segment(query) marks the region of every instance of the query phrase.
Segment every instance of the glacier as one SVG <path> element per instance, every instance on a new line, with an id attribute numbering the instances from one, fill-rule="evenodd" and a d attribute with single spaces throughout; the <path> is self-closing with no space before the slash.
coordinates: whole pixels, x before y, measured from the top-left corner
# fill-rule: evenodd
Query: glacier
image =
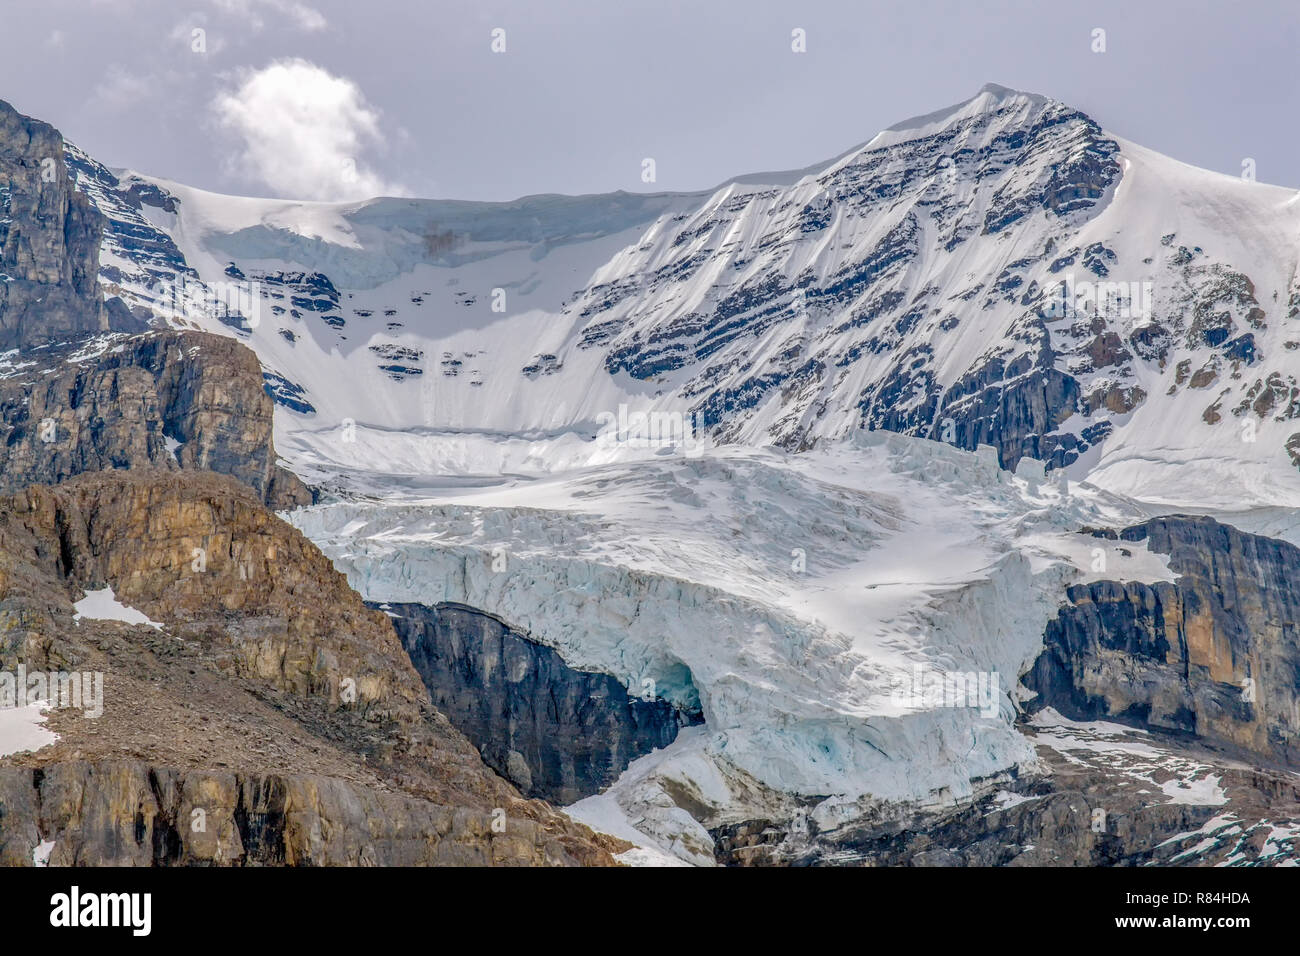
<path id="1" fill-rule="evenodd" d="M 368 601 L 466 604 L 497 616 L 558 651 L 570 666 L 612 674 L 635 694 L 646 690 L 680 707 L 703 711 L 704 732 L 686 733 L 654 764 L 656 777 L 678 773 L 747 782 L 718 804 L 731 814 L 753 809 L 744 792 L 821 799 L 814 810 L 830 821 L 881 800 L 934 804 L 971 796 L 973 781 L 1035 763 L 1033 749 L 1013 725 L 1021 699 L 1018 678 L 1036 658 L 1065 585 L 1095 577 L 1168 580 L 1163 556 L 1078 535 L 1080 527 L 1131 521 L 1141 512 L 1135 504 L 1091 486 L 1040 480 L 1026 467 L 1019 478 L 999 468 L 990 447 L 974 453 L 907 436 L 873 431 L 832 449 L 796 455 L 779 450 L 720 446 L 698 457 L 627 454 L 626 460 L 492 486 L 441 487 L 422 496 L 322 503 L 284 516 L 321 547 Z M 932 700 L 901 700 L 897 690 L 919 664 L 938 673 L 992 674 L 1001 690 L 994 713 Z M 613 791 L 644 789 L 647 784 L 631 769 L 633 784 Z"/>

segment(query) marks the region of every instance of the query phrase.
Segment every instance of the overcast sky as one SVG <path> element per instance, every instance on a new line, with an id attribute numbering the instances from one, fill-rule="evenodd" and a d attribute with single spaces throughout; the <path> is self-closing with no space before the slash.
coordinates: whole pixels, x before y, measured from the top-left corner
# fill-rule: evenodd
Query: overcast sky
<path id="1" fill-rule="evenodd" d="M 705 188 L 745 172 L 803 167 L 838 154 L 895 122 L 969 98 L 987 81 L 1053 96 L 1088 113 L 1108 130 L 1186 162 L 1236 175 L 1250 157 L 1261 181 L 1300 187 L 1300 1 L 1133 0 L 1081 2 L 1002 0 L 505 0 L 2 0 L 5 57 L 0 57 L 0 98 L 54 125 L 99 160 L 216 191 L 338 200 L 382 193 L 500 201 L 532 193 Z M 656 183 L 642 183 L 642 160 L 655 159 Z M 795 29 L 804 31 L 806 52 L 793 51 Z M 496 29 L 504 30 L 504 52 L 492 51 Z"/>

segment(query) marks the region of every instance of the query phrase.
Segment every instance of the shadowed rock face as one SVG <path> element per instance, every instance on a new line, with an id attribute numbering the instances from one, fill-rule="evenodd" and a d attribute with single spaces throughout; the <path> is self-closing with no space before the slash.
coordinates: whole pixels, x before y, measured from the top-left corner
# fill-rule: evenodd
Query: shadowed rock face
<path id="1" fill-rule="evenodd" d="M 17 113 L 10 105 L 0 100 L 0 276 L 0 351 L 63 341 L 108 329 L 108 314 L 103 310 L 97 283 L 100 241 L 104 220 L 84 195 L 76 191 L 65 166 L 63 139 L 55 128 Z"/>
<path id="2" fill-rule="evenodd" d="M 1040 695 L 1029 704 L 1034 710 L 1049 706 L 1074 719 L 1112 718 L 1142 726 L 1190 734 L 1213 744 L 1240 749 L 1296 767 L 1300 759 L 1300 550 L 1282 541 L 1245 533 L 1209 518 L 1176 516 L 1156 519 L 1118 533 L 1119 540 L 1146 541 L 1152 551 L 1170 555 L 1169 567 L 1180 575 L 1177 581 L 1151 584 L 1104 581 L 1069 588 L 1068 601 L 1046 631 L 1044 651 L 1023 682 Z"/>
<path id="3" fill-rule="evenodd" d="M 674 741 L 681 724 L 699 722 L 679 713 L 663 700 L 631 698 L 620 683 L 608 675 L 579 671 L 568 666 L 554 650 L 538 644 L 488 614 L 456 604 L 432 606 L 399 603 L 377 605 L 387 612 L 436 706 L 478 747 L 486 763 L 515 783 L 523 794 L 569 805 L 610 785 L 632 760 Z"/>
<path id="4" fill-rule="evenodd" d="M 32 483 L 52 484 L 85 472 L 122 468 L 201 469 L 230 475 L 254 490 L 270 507 L 278 510 L 311 503 L 311 494 L 298 478 L 277 465 L 273 442 L 273 402 L 265 390 L 257 356 L 234 340 L 200 332 L 162 332 L 137 336 L 115 336 L 83 342 L 79 349 L 68 346 L 27 351 L 16 368 L 0 380 L 0 492 L 14 492 Z"/>
<path id="5" fill-rule="evenodd" d="M 103 673 L 102 715 L 93 718 L 75 707 L 49 711 L 48 725 L 61 739 L 36 751 L 0 758 L 0 863 L 29 864 L 37 842 L 54 841 L 51 865 L 292 864 L 608 864 L 621 843 L 594 835 L 538 801 L 527 800 L 486 766 L 475 749 L 435 708 L 386 616 L 368 608 L 316 546 L 265 508 L 254 492 L 228 477 L 194 471 L 160 472 L 134 470 L 82 475 L 54 487 L 33 486 L 0 502 L 0 671 Z M 164 628 L 74 617 L 73 601 L 108 585 L 119 599 Z M 192 827 L 194 809 L 203 810 L 205 828 Z"/>

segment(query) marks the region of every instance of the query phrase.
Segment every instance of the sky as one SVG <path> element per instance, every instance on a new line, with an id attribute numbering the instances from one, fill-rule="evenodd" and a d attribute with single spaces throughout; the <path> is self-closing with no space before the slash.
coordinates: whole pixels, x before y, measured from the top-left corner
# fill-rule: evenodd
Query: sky
<path id="1" fill-rule="evenodd" d="M 969 98 L 987 81 L 1047 95 L 1081 109 L 1112 133 L 1197 166 L 1237 175 L 1250 160 L 1257 180 L 1300 188 L 1300 86 L 1294 69 L 1300 42 L 1300 3 L 1295 0 L 1091 0 L 1089 4 L 1022 0 L 692 0 L 54 0 L 1 0 L 5 55 L 0 60 L 0 98 L 54 126 L 100 161 L 222 193 L 340 201 L 382 194 L 502 201 L 528 194 L 705 189 L 747 172 L 801 168 L 836 156 L 888 126 Z"/>

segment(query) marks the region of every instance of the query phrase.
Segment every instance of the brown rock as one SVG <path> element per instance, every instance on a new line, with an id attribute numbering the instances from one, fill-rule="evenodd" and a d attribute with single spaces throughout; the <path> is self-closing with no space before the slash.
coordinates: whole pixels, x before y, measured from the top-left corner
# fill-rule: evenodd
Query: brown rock
<path id="1" fill-rule="evenodd" d="M 96 719 L 70 709 L 52 710 L 48 723 L 61 738 L 55 745 L 0 760 L 0 861 L 29 862 L 33 835 L 56 842 L 55 862 L 95 864 L 188 863 L 254 864 L 607 863 L 623 843 L 594 835 L 538 801 L 523 800 L 432 705 L 385 614 L 368 609 L 324 556 L 302 534 L 268 512 L 254 493 L 231 478 L 198 472 L 136 470 L 84 475 L 52 487 L 34 486 L 0 503 L 0 670 L 97 670 L 104 674 L 104 714 Z M 72 604 L 84 590 L 104 587 L 166 628 L 72 619 Z M 202 809 L 206 830 L 191 829 L 193 810 Z"/>
<path id="2" fill-rule="evenodd" d="M 264 390 L 260 366 L 255 355 L 236 340 L 201 332 L 160 332 L 136 336 L 114 336 L 34 353 L 33 364 L 0 381 L 0 492 L 15 492 L 32 483 L 52 484 L 86 472 L 124 468 L 202 469 L 231 475 L 253 489 L 268 505 L 277 510 L 310 503 L 312 496 L 300 480 L 277 464 L 272 435 L 273 402 Z M 168 442 L 180 443 L 174 456 Z"/>

